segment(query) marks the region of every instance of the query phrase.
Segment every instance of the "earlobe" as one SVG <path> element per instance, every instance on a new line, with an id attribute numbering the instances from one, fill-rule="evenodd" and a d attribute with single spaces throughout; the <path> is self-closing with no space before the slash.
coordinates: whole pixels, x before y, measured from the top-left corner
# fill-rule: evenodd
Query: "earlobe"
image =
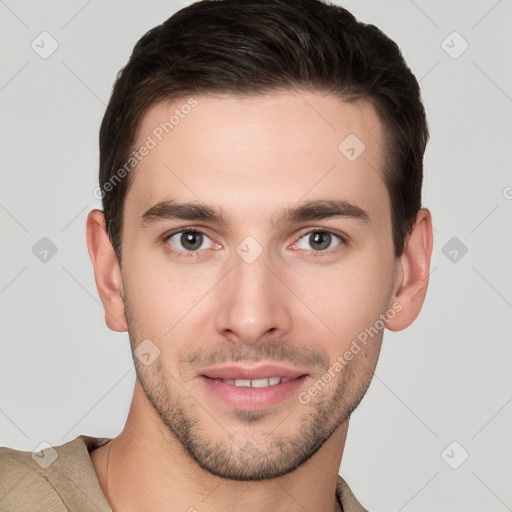
<path id="1" fill-rule="evenodd" d="M 420 313 L 426 294 L 428 286 L 433 239 L 431 214 L 428 209 L 422 208 L 418 213 L 415 223 L 408 238 L 399 262 L 400 267 L 397 273 L 397 280 L 394 293 L 390 303 L 398 302 L 401 306 L 401 311 L 393 318 L 388 321 L 386 327 L 393 331 L 399 331 L 411 325 Z"/>
<path id="2" fill-rule="evenodd" d="M 114 251 L 106 231 L 103 211 L 96 209 L 89 212 L 86 225 L 86 235 L 89 254 L 93 265 L 97 289 L 105 311 L 105 322 L 110 329 L 117 332 L 126 332 L 127 328 L 123 298 L 123 286 L 120 268 Z"/>

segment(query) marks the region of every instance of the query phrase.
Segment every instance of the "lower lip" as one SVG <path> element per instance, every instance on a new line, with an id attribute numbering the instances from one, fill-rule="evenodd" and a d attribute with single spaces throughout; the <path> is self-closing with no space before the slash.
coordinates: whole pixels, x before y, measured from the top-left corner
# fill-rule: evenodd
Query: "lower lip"
<path id="1" fill-rule="evenodd" d="M 219 379 L 214 379 L 201 376 L 200 379 L 211 394 L 215 395 L 231 407 L 239 409 L 250 410 L 262 410 L 278 403 L 288 398 L 297 392 L 308 376 L 306 375 L 275 385 L 262 388 L 257 388 L 236 386 L 228 384 Z"/>

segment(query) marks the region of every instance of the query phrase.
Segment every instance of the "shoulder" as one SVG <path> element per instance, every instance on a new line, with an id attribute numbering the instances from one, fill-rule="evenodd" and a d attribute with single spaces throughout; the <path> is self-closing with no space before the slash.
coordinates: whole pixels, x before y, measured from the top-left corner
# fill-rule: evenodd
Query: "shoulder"
<path id="1" fill-rule="evenodd" d="M 89 451 L 108 442 L 108 438 L 96 438 L 81 435 L 72 441 L 59 446 L 48 446 L 38 452 L 24 451 L 6 447 L 0 447 L 0 512 L 13 512 L 53 510 L 52 512 L 83 510 L 80 506 L 87 505 L 90 510 L 104 511 L 109 510 L 108 503 L 101 492 L 89 455 Z"/>
<path id="2" fill-rule="evenodd" d="M 42 510 L 42 507 L 58 512 L 68 510 L 60 498 L 54 485 L 48 480 L 43 467 L 36 462 L 38 455 L 34 452 L 23 451 L 5 447 L 0 447 L 0 512 L 15 511 Z M 56 451 L 52 448 L 39 452 L 40 459 L 43 464 L 51 459 Z"/>

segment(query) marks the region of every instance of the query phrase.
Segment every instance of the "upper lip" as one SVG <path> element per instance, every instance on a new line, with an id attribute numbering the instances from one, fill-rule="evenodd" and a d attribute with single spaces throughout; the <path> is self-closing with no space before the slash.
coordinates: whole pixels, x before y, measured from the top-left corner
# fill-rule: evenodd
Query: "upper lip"
<path id="1" fill-rule="evenodd" d="M 273 364 L 264 365 L 253 367 L 245 367 L 237 365 L 225 365 L 207 369 L 201 372 L 200 375 L 211 378 L 224 379 L 243 379 L 250 380 L 274 377 L 288 378 L 292 379 L 308 374 L 306 372 Z"/>

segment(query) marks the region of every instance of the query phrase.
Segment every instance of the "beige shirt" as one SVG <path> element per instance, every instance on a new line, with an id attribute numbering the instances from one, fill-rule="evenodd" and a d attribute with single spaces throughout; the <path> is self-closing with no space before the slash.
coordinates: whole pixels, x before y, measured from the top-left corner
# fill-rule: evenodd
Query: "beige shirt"
<path id="1" fill-rule="evenodd" d="M 80 435 L 72 441 L 35 453 L 0 447 L 0 512 L 112 512 L 108 502 L 102 491 L 89 455 L 91 451 L 107 443 L 110 439 Z M 367 512 L 357 500 L 344 480 L 338 476 L 336 491 L 345 512 Z"/>

